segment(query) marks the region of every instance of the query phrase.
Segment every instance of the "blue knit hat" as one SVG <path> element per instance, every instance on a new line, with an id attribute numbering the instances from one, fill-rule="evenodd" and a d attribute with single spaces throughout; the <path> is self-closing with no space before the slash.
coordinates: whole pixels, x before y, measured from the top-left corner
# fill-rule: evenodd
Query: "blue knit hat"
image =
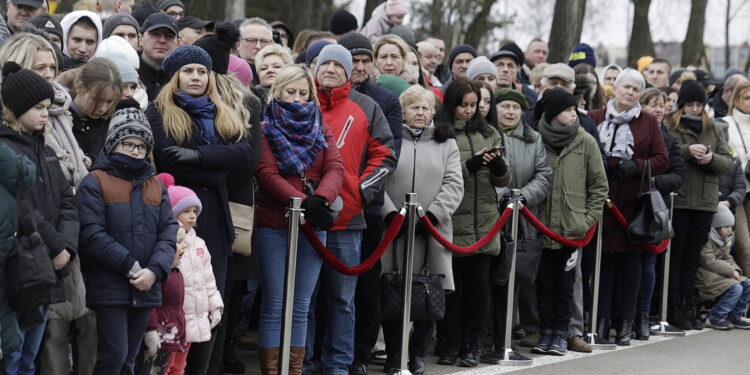
<path id="1" fill-rule="evenodd" d="M 596 67 L 596 58 L 595 53 L 592 47 L 584 43 L 582 43 L 574 47 L 569 58 L 568 64 L 571 68 L 581 63 L 587 64 L 593 67 Z"/>
<path id="2" fill-rule="evenodd" d="M 318 56 L 323 48 L 328 45 L 333 44 L 326 40 L 317 40 L 309 45 L 305 53 L 305 63 L 307 67 L 310 67 L 313 59 Z"/>
<path id="3" fill-rule="evenodd" d="M 209 54 L 202 48 L 195 46 L 183 46 L 178 47 L 169 54 L 163 61 L 163 67 L 167 75 L 171 77 L 184 66 L 190 64 L 199 64 L 205 66 L 210 72 L 212 69 L 212 60 Z"/>
<path id="4" fill-rule="evenodd" d="M 458 54 L 463 53 L 470 53 L 473 57 L 477 57 L 478 53 L 476 49 L 472 46 L 467 44 L 461 44 L 452 48 L 449 55 L 448 66 L 448 70 L 450 70 L 452 66 L 454 60 Z"/>

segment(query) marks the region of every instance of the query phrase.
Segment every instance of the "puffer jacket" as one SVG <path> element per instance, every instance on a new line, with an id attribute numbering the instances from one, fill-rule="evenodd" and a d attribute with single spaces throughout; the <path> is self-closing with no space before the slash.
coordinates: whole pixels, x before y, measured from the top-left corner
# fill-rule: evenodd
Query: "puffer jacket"
<path id="1" fill-rule="evenodd" d="M 179 267 L 184 279 L 185 295 L 183 308 L 185 316 L 187 342 L 203 342 L 211 340 L 211 330 L 218 322 L 209 321 L 210 313 L 224 307 L 222 298 L 217 288 L 216 282 L 211 264 L 211 255 L 204 241 L 196 235 L 195 229 L 191 229 L 185 239 L 187 246 L 186 250 L 182 257 Z M 202 258 L 198 253 L 198 249 L 203 253 Z"/>
<path id="2" fill-rule="evenodd" d="M 467 134 L 458 122 L 455 126 L 456 132 L 456 140 L 460 154 L 464 191 L 463 199 L 452 218 L 453 226 L 453 242 L 460 246 L 467 246 L 476 242 L 488 233 L 499 217 L 496 187 L 505 187 L 512 181 L 510 166 L 502 176 L 494 176 L 487 167 L 483 167 L 474 174 L 470 174 L 466 166 L 466 161 L 483 148 L 490 150 L 497 146 L 502 144 L 501 136 L 495 129 L 491 129 L 491 135 L 486 138 L 479 132 Z M 498 255 L 501 250 L 500 237 L 498 233 L 487 245 L 472 254 Z"/>
<path id="3" fill-rule="evenodd" d="M 366 24 L 360 31 L 360 33 L 368 37 L 373 44 L 382 36 L 390 33 L 390 30 L 395 26 L 389 19 L 386 13 L 386 2 L 383 2 L 374 9 L 369 20 Z"/>
<path id="4" fill-rule="evenodd" d="M 80 250 L 87 293 L 87 306 L 111 306 L 156 307 L 162 303 L 161 283 L 171 270 L 175 251 L 175 242 L 178 225 L 172 214 L 171 204 L 166 189 L 154 175 L 150 163 L 133 175 L 120 165 L 114 163 L 107 154 L 102 152 L 97 159 L 90 174 L 83 179 L 76 196 L 76 202 L 80 212 Z M 137 291 L 129 282 L 127 274 L 136 262 L 155 273 L 157 280 L 148 292 Z"/>
<path id="5" fill-rule="evenodd" d="M 189 348 L 186 339 L 186 321 L 183 309 L 185 293 L 185 285 L 182 273 L 177 269 L 172 269 L 165 281 L 162 284 L 162 294 L 163 298 L 161 307 L 151 309 L 146 330 L 149 331 L 155 330 L 159 333 L 161 345 L 160 350 L 168 352 L 184 352 Z"/>
<path id="6" fill-rule="evenodd" d="M 744 172 L 741 167 L 741 162 L 739 158 L 736 157 L 732 159 L 732 164 L 730 169 L 719 177 L 719 201 L 728 201 L 730 205 L 730 209 L 734 212 L 737 206 L 743 202 L 746 194 L 746 181 Z"/>
<path id="7" fill-rule="evenodd" d="M 0 272 L 4 271 L 7 259 L 14 246 L 14 238 L 16 214 L 16 195 L 24 188 L 32 185 L 37 172 L 35 164 L 24 155 L 15 152 L 8 146 L 0 142 Z M 5 277 L 0 277 L 0 341 L 3 353 L 9 353 L 18 349 L 22 343 L 22 334 L 19 328 L 15 313 L 10 307 L 5 290 Z"/>
<path id="8" fill-rule="evenodd" d="M 729 252 L 729 247 L 725 242 L 721 240 L 715 229 L 711 228 L 708 241 L 703 247 L 700 254 L 699 263 L 699 267 L 696 275 L 695 286 L 698 291 L 700 301 L 706 301 L 715 299 L 735 284 L 740 282 L 732 277 L 735 270 L 741 275 L 743 275 L 742 271 Z"/>

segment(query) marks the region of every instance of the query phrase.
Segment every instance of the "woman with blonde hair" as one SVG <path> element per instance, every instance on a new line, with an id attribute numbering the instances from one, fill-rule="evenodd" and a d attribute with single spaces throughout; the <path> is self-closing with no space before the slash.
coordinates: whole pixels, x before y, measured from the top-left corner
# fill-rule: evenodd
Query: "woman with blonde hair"
<path id="1" fill-rule="evenodd" d="M 265 96 L 270 88 L 282 68 L 287 65 L 293 64 L 293 59 L 291 53 L 288 48 L 277 44 L 270 44 L 259 51 L 256 57 L 256 68 L 258 72 L 260 84 L 255 87 L 262 91 Z"/>

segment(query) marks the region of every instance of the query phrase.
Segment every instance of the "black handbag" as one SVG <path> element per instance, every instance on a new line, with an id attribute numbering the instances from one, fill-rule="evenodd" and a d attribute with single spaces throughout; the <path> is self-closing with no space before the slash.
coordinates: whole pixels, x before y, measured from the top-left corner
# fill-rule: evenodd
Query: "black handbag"
<path id="1" fill-rule="evenodd" d="M 630 222 L 626 232 L 629 241 L 634 244 L 641 244 L 659 242 L 673 237 L 674 234 L 669 215 L 669 211 L 660 192 L 655 189 L 651 174 L 650 162 L 647 159 L 644 164 L 644 171 L 641 182 L 641 189 L 646 185 L 649 190 L 640 192 L 634 210 L 634 215 Z"/>
<path id="2" fill-rule="evenodd" d="M 516 259 L 516 283 L 534 283 L 535 281 L 541 256 L 542 244 L 541 240 L 525 238 L 525 234 L 522 234 L 519 225 L 519 237 L 521 237 L 517 250 Z M 510 236 L 503 235 L 501 238 L 503 251 L 493 260 L 493 267 L 490 281 L 495 285 L 502 286 L 507 284 L 511 265 L 511 250 L 513 249 L 514 243 Z"/>
<path id="3" fill-rule="evenodd" d="M 421 273 L 412 275 L 412 287 L 410 321 L 434 321 L 442 319 L 445 313 L 445 294 L 441 282 L 442 275 L 430 274 L 427 262 L 429 254 L 429 241 L 425 238 L 426 250 L 422 267 Z M 395 240 L 392 250 L 393 262 L 393 272 L 382 274 L 380 280 L 381 320 L 395 320 L 400 319 L 402 310 L 401 301 L 402 297 L 403 275 L 399 272 L 396 254 L 397 240 Z"/>

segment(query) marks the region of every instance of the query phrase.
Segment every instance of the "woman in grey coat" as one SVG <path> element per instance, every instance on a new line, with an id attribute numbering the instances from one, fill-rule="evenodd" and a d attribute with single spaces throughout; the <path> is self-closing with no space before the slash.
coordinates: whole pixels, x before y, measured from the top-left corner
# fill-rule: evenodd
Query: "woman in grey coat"
<path id="1" fill-rule="evenodd" d="M 399 96 L 404 120 L 401 152 L 398 167 L 386 182 L 383 213 L 387 226 L 399 209 L 406 193 L 414 192 L 427 216 L 443 236 L 452 241 L 453 234 L 451 217 L 458 207 L 463 197 L 463 181 L 458 148 L 451 127 L 433 125 L 432 120 L 435 110 L 435 97 L 431 92 L 419 86 L 412 86 Z M 452 254 L 444 248 L 433 238 L 429 237 L 420 222 L 417 229 L 414 258 L 415 272 L 420 272 L 423 264 L 427 266 L 430 273 L 443 275 L 442 284 L 444 290 L 453 290 Z M 435 321 L 415 322 L 409 345 L 410 349 L 409 369 L 412 374 L 424 374 L 424 361 L 435 324 Z M 385 369 L 388 374 L 398 370 L 400 333 L 400 321 L 383 319 L 382 323 L 388 358 Z M 382 258 L 382 273 L 393 272 L 394 266 L 393 248 L 396 248 L 396 260 L 402 259 L 404 238 L 400 236 Z M 403 271 L 403 265 L 398 263 L 398 269 Z"/>

